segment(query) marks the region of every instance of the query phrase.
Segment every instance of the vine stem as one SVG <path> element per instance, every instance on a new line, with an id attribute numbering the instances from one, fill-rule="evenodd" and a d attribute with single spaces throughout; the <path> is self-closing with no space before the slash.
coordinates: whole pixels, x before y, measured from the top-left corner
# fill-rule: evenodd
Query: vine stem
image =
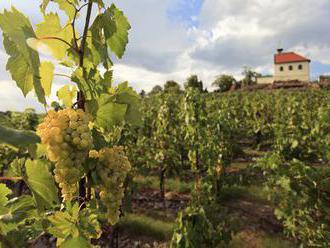
<path id="1" fill-rule="evenodd" d="M 0 181 L 10 181 L 19 180 L 23 180 L 23 177 L 0 177 Z"/>
<path id="2" fill-rule="evenodd" d="M 72 78 L 68 75 L 60 73 L 55 73 L 54 76 L 66 77 L 70 79 Z"/>
<path id="3" fill-rule="evenodd" d="M 60 41 L 64 43 L 71 48 L 76 52 L 79 54 L 79 51 L 68 42 L 65 40 L 59 37 L 53 36 L 47 36 L 43 37 L 38 37 L 39 40 L 56 40 Z"/>
<path id="4" fill-rule="evenodd" d="M 86 42 L 88 30 L 90 22 L 93 4 L 93 0 L 89 0 L 87 6 L 87 11 L 85 24 L 82 39 L 79 50 L 79 67 L 83 69 L 83 76 L 85 79 L 86 75 L 86 71 L 84 67 L 84 59 Z M 86 199 L 86 178 L 82 178 L 79 183 L 79 196 L 81 200 L 77 200 L 83 209 L 85 205 L 84 199 L 85 200 Z M 77 95 L 77 107 L 84 110 L 85 108 L 85 100 L 84 95 L 82 91 L 79 91 Z M 90 188 L 89 190 L 90 185 L 87 185 L 88 189 L 87 190 L 88 194 L 90 192 Z M 89 182 L 90 181 L 89 174 L 87 176 L 87 182 Z M 88 199 L 90 197 L 88 196 L 87 196 Z"/>

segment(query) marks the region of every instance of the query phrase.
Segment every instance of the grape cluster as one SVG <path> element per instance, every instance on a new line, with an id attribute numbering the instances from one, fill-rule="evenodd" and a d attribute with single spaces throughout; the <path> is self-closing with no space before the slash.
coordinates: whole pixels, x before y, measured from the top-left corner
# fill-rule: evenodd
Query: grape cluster
<path id="1" fill-rule="evenodd" d="M 43 122 L 37 127 L 37 133 L 41 138 L 41 143 L 47 145 L 47 154 L 50 161 L 55 162 L 55 179 L 61 189 L 63 198 L 66 200 L 71 200 L 77 192 L 78 188 L 77 182 L 78 182 L 82 175 L 82 164 L 88 156 L 88 153 L 92 146 L 92 135 L 88 125 L 91 119 L 89 115 L 80 109 L 76 110 L 72 109 L 66 109 L 56 112 L 52 110 L 49 111 Z"/>
<path id="2" fill-rule="evenodd" d="M 103 203 L 107 208 L 108 221 L 113 225 L 118 222 L 120 213 L 119 210 L 124 194 L 124 182 L 128 172 L 130 171 L 131 167 L 130 163 L 128 159 L 125 155 L 123 148 L 116 146 L 112 148 L 104 148 L 98 152 L 94 150 L 90 151 L 89 156 L 92 158 L 97 158 L 98 162 L 96 168 L 97 173 L 101 179 L 101 183 L 99 187 L 100 193 L 100 197 Z"/>

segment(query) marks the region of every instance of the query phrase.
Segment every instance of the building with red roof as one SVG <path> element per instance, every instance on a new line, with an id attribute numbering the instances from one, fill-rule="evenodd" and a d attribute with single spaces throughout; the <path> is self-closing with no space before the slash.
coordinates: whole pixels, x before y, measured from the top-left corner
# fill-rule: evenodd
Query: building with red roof
<path id="1" fill-rule="evenodd" d="M 262 77 L 258 78 L 258 83 L 271 83 L 275 81 L 284 81 L 282 82 L 293 80 L 297 80 L 303 82 L 310 82 L 310 64 L 311 60 L 305 57 L 294 52 L 283 52 L 283 49 L 278 49 L 276 54 L 274 56 L 274 77 Z"/>

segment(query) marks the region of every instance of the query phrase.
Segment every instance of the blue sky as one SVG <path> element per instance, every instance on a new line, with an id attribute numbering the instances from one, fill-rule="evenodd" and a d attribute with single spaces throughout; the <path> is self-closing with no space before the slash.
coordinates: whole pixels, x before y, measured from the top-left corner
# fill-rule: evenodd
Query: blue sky
<path id="1" fill-rule="evenodd" d="M 321 74 L 330 74 L 330 34 L 328 25 L 330 21 L 330 0 L 322 0 L 202 0 L 114 0 L 115 4 L 122 9 L 130 21 L 132 28 L 125 56 L 120 60 L 115 60 L 114 73 L 115 82 L 128 81 L 138 91 L 142 89 L 149 90 L 157 84 L 161 85 L 167 80 L 173 79 L 182 84 L 187 76 L 195 72 L 203 81 L 205 86 L 209 87 L 216 76 L 223 73 L 228 73 L 240 78 L 243 66 L 250 66 L 259 72 L 266 74 L 272 74 L 273 54 L 280 44 L 285 50 L 297 52 L 311 59 L 311 73 L 314 80 Z M 35 107 L 41 112 L 44 108 L 38 104 L 31 93 L 26 99 L 14 84 L 5 68 L 7 57 L 0 44 L 0 110 L 22 110 L 27 107 Z M 43 19 L 38 8 L 41 0 L 0 0 L 0 12 L 12 4 L 31 18 L 34 25 Z M 56 90 L 69 82 L 61 78 L 55 78 L 51 99 L 55 99 Z M 63 67 L 55 69 L 61 71 Z"/>
<path id="2" fill-rule="evenodd" d="M 184 23 L 188 26 L 193 27 L 198 27 L 199 22 L 198 19 L 203 3 L 203 1 L 201 0 L 181 0 L 183 1 L 179 1 L 171 6 L 167 9 L 168 18 L 174 21 L 176 21 L 180 23 Z"/>

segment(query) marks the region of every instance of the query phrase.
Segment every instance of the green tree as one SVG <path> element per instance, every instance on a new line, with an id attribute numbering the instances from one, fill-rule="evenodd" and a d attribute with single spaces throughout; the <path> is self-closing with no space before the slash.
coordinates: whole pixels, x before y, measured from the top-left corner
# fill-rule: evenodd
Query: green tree
<path id="1" fill-rule="evenodd" d="M 150 92 L 147 94 L 150 96 L 157 94 L 163 91 L 162 87 L 158 85 L 157 85 L 155 86 L 154 86 Z"/>
<path id="2" fill-rule="evenodd" d="M 170 80 L 166 82 L 164 86 L 164 92 L 169 93 L 177 93 L 181 91 L 180 85 L 175 81 L 171 80 Z"/>
<path id="3" fill-rule="evenodd" d="M 251 68 L 247 66 L 245 66 L 242 73 L 244 76 L 244 77 L 241 82 L 243 87 L 250 85 L 256 84 L 257 82 L 257 78 L 261 76 L 261 74 L 256 72 Z"/>
<path id="4" fill-rule="evenodd" d="M 185 89 L 191 88 L 195 88 L 199 90 L 201 93 L 203 90 L 203 82 L 200 80 L 199 80 L 197 75 L 193 75 L 189 76 L 186 80 L 184 84 Z"/>
<path id="5" fill-rule="evenodd" d="M 218 76 L 217 76 L 215 80 L 212 84 L 212 86 L 217 87 L 216 91 L 223 92 L 228 91 L 230 89 L 232 85 L 236 83 L 236 81 L 234 77 L 230 75 L 223 74 Z"/>
<path id="6" fill-rule="evenodd" d="M 146 95 L 146 94 L 145 90 L 140 90 L 142 91 L 138 94 L 142 97 L 140 98 L 144 98 Z"/>

